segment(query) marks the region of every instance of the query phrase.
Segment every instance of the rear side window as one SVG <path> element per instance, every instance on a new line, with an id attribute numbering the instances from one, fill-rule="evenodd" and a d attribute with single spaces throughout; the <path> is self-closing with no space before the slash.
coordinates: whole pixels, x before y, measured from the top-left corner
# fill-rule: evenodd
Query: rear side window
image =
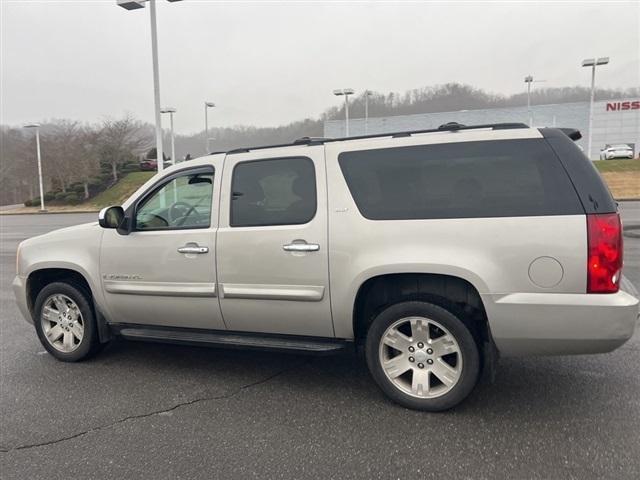
<path id="1" fill-rule="evenodd" d="M 338 160 L 352 195 L 362 215 L 371 220 L 462 218 L 584 214 L 584 210 L 566 173 L 545 140 L 524 139 L 413 146 L 340 153 Z"/>
<path id="2" fill-rule="evenodd" d="M 243 162 L 236 165 L 233 172 L 231 211 L 230 225 L 234 227 L 304 224 L 310 221 L 316 214 L 316 184 L 314 164 L 311 159 L 304 157 L 272 159 Z"/>

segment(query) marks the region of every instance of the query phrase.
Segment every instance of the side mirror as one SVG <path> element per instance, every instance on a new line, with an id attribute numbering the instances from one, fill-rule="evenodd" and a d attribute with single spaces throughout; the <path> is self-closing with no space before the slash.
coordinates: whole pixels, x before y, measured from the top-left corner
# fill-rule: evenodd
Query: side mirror
<path id="1" fill-rule="evenodd" d="M 125 215 L 123 208 L 120 206 L 112 206 L 104 208 L 100 211 L 98 220 L 99 224 L 102 228 L 116 229 L 120 227 L 124 221 Z"/>

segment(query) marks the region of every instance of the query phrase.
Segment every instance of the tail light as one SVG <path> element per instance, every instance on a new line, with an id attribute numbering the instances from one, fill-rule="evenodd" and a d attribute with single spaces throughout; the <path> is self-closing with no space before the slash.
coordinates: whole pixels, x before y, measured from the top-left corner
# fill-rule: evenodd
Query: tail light
<path id="1" fill-rule="evenodd" d="M 587 293 L 616 293 L 619 289 L 623 259 L 623 246 L 621 221 L 618 213 L 609 214 L 587 214 L 588 246 L 587 289 Z"/>

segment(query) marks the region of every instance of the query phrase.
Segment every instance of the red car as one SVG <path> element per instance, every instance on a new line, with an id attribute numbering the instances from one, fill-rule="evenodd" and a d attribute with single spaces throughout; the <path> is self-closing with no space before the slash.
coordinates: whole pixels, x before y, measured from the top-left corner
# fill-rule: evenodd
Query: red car
<path id="1" fill-rule="evenodd" d="M 157 160 L 155 159 L 146 159 L 139 162 L 139 164 L 140 170 L 145 171 L 153 171 L 157 170 Z M 167 168 L 173 165 L 173 162 L 169 161 L 165 161 L 164 164 L 164 168 Z"/>

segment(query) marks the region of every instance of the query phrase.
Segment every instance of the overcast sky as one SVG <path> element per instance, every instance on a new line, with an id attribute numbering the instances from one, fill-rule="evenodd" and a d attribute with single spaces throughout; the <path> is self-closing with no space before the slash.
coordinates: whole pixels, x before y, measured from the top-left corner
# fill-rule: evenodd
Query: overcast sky
<path id="1" fill-rule="evenodd" d="M 210 115 L 211 125 L 277 125 L 319 114 L 327 107 L 341 101 L 331 93 L 334 88 L 351 87 L 356 90 L 397 91 L 450 82 L 462 82 L 494 92 L 508 94 L 524 90 L 524 75 L 546 80 L 541 86 L 589 85 L 589 70 L 579 67 L 582 58 L 609 55 L 612 63 L 598 70 L 597 86 L 614 88 L 640 86 L 640 2 L 495 2 L 491 3 L 469 2 L 334 2 L 226 2 L 187 0 L 175 3 L 158 0 L 161 104 L 176 107 L 176 131 L 187 134 L 203 129 L 203 100 L 214 101 L 218 106 Z M 1 0 L 1 124 L 11 124 L 65 117 L 91 122 L 129 112 L 148 122 L 154 120 L 149 19 L 149 9 L 128 11 L 116 6 L 116 0 L 58 1 Z"/>

